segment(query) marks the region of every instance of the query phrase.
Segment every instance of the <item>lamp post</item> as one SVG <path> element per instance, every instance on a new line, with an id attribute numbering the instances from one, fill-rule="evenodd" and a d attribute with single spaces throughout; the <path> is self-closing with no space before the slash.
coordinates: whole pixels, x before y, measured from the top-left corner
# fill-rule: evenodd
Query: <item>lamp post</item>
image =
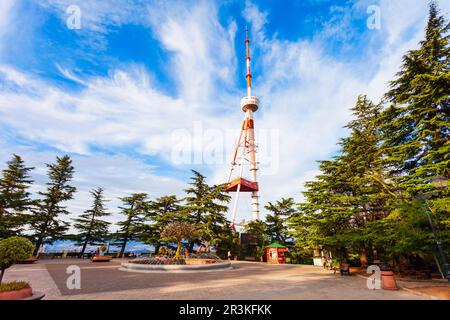
<path id="1" fill-rule="evenodd" d="M 426 197 L 420 194 L 419 199 L 423 201 L 424 205 L 424 210 L 427 216 L 432 232 L 434 236 L 437 247 L 441 258 L 448 282 L 450 282 L 450 268 L 446 254 L 442 247 L 441 240 L 435 228 L 430 215 L 430 209 L 426 203 Z M 432 184 L 436 187 L 442 190 L 443 189 L 447 188 L 448 184 L 448 179 L 442 176 L 438 176 L 432 179 Z"/>

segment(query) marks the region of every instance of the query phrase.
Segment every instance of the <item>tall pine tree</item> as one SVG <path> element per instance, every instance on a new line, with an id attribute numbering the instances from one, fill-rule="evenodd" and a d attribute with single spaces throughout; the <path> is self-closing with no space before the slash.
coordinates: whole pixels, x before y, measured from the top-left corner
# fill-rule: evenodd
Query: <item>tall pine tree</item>
<path id="1" fill-rule="evenodd" d="M 437 174 L 450 179 L 450 66 L 449 25 L 443 16 L 441 16 L 435 2 L 431 2 L 425 38 L 420 44 L 420 49 L 409 51 L 403 58 L 403 65 L 395 80 L 391 82 L 391 89 L 385 96 L 391 104 L 383 114 L 381 120 L 384 142 L 383 147 L 387 157 L 387 164 L 400 187 L 413 195 L 433 190 L 432 180 Z"/>
<path id="2" fill-rule="evenodd" d="M 119 257 L 123 257 L 125 252 L 126 246 L 129 241 L 135 238 L 137 238 L 140 226 L 144 223 L 145 217 L 149 211 L 149 204 L 146 193 L 136 193 L 128 197 L 124 197 L 119 199 L 123 202 L 123 207 L 118 207 L 122 210 L 122 214 L 125 215 L 126 219 L 117 223 L 120 228 L 116 235 L 117 240 L 119 240 L 121 248 L 119 255 Z"/>
<path id="3" fill-rule="evenodd" d="M 74 227 L 79 230 L 78 238 L 82 246 L 80 254 L 82 256 L 86 249 L 87 245 L 95 245 L 104 242 L 108 234 L 108 228 L 110 223 L 99 218 L 105 217 L 110 215 L 105 205 L 104 192 L 103 188 L 99 188 L 89 191 L 93 198 L 93 203 L 90 209 L 87 210 L 73 221 L 75 222 Z"/>
<path id="4" fill-rule="evenodd" d="M 30 221 L 31 228 L 34 232 L 33 236 L 36 240 L 36 246 L 34 254 L 36 254 L 42 244 L 46 241 L 51 241 L 62 237 L 68 228 L 68 223 L 59 219 L 61 215 L 66 215 L 69 213 L 66 207 L 62 204 L 72 199 L 75 192 L 76 188 L 70 185 L 74 172 L 74 168 L 72 165 L 72 161 L 68 155 L 56 158 L 56 164 L 47 164 L 49 182 L 47 182 L 47 191 L 37 193 L 42 197 L 33 211 L 33 215 Z"/>
<path id="5" fill-rule="evenodd" d="M 316 181 L 306 183 L 307 190 L 304 194 L 308 202 L 300 205 L 301 213 L 294 215 L 291 221 L 297 240 L 297 248 L 301 245 L 307 246 L 311 249 L 320 246 L 337 253 L 344 257 L 347 253 L 347 249 L 351 247 L 360 254 L 362 264 L 367 264 L 367 252 L 370 252 L 373 246 L 371 239 L 367 238 L 364 232 L 369 222 L 385 218 L 389 213 L 391 196 L 389 192 L 386 173 L 381 165 L 380 137 L 377 121 L 380 111 L 380 106 L 375 105 L 364 96 L 359 96 L 356 105 L 351 109 L 354 119 L 346 126 L 350 131 L 350 136 L 340 141 L 340 154 L 331 161 L 322 161 L 320 165 L 321 172 Z M 309 237 L 305 237 L 305 232 L 310 233 Z"/>
<path id="6" fill-rule="evenodd" d="M 274 204 L 270 202 L 264 207 L 272 213 L 266 215 L 266 230 L 271 242 L 277 242 L 284 245 L 288 245 L 287 241 L 289 238 L 288 225 L 287 220 L 297 211 L 294 207 L 294 202 L 292 198 L 283 198 Z"/>
<path id="7" fill-rule="evenodd" d="M 183 206 L 180 204 L 182 200 L 178 199 L 175 195 L 163 196 L 153 201 L 150 201 L 145 220 L 150 223 L 138 225 L 135 229 L 140 239 L 146 243 L 151 244 L 155 246 L 155 252 L 157 253 L 162 244 L 161 235 L 162 230 L 169 224 L 173 222 L 184 222 L 188 221 L 188 215 Z"/>
<path id="8" fill-rule="evenodd" d="M 206 178 L 198 172 L 193 170 L 194 175 L 191 179 L 191 187 L 185 190 L 187 194 L 186 201 L 186 209 L 189 214 L 189 221 L 199 228 L 199 235 L 201 240 L 205 241 L 210 245 L 216 245 L 219 252 L 227 249 L 223 247 L 229 245 L 225 239 L 229 239 L 231 233 L 230 224 L 225 215 L 228 208 L 226 204 L 230 201 L 230 196 L 224 192 L 224 186 L 220 185 L 209 186 L 206 182 Z M 190 250 L 192 251 L 195 243 L 191 241 Z"/>
<path id="9" fill-rule="evenodd" d="M 33 182 L 29 174 L 34 168 L 26 166 L 24 162 L 20 156 L 14 154 L 11 160 L 7 162 L 7 168 L 3 170 L 2 176 L 0 179 L 0 239 L 7 238 L 16 235 L 20 235 L 28 220 L 27 212 L 31 209 L 34 202 L 30 197 L 30 192 L 28 191 Z"/>

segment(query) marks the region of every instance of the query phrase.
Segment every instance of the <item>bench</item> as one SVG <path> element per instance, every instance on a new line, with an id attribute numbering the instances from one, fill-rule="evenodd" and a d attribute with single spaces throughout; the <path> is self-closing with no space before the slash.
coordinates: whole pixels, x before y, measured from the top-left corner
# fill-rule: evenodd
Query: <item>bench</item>
<path id="1" fill-rule="evenodd" d="M 342 277 L 345 273 L 348 274 L 350 277 L 350 269 L 349 264 L 344 264 L 338 268 L 334 267 L 333 266 L 334 274 L 336 274 L 337 270 L 339 270 Z"/>
<path id="2" fill-rule="evenodd" d="M 109 262 L 113 259 L 112 258 L 111 256 L 95 256 L 91 258 L 91 261 L 94 262 Z"/>

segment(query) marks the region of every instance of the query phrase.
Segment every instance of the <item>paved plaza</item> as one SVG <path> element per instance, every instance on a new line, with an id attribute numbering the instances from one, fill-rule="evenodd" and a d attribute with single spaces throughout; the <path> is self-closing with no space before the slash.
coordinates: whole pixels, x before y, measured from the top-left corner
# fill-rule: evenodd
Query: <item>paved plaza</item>
<path id="1" fill-rule="evenodd" d="M 34 290 L 46 292 L 46 299 L 159 299 L 166 300 L 179 299 L 200 300 L 215 299 L 222 300 L 235 299 L 258 300 L 284 299 L 288 300 L 309 299 L 339 300 L 343 299 L 364 300 L 395 300 L 414 299 L 421 300 L 431 298 L 425 295 L 419 295 L 410 290 L 387 291 L 383 290 L 369 290 L 366 286 L 366 279 L 360 276 L 341 276 L 314 266 L 298 265 L 270 265 L 262 263 L 238 262 L 233 262 L 231 270 L 221 271 L 212 271 L 197 273 L 168 273 L 164 272 L 150 273 L 131 273 L 118 270 L 121 260 L 116 260 L 109 263 L 95 264 L 87 260 L 47 260 L 31 265 L 16 265 L 6 271 L 5 281 L 20 280 L 25 280 L 30 282 Z M 65 272 L 70 265 L 76 265 L 80 267 L 81 273 L 81 289 L 69 290 L 66 285 L 67 279 L 70 275 Z"/>

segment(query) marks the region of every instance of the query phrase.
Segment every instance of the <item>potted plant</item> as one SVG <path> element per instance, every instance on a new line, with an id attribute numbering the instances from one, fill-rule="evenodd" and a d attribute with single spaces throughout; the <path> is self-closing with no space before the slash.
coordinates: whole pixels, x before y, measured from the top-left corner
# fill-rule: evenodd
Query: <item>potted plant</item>
<path id="1" fill-rule="evenodd" d="M 107 246 L 103 245 L 102 245 L 99 250 L 100 252 L 98 253 L 102 256 L 103 256 L 107 249 Z"/>
<path id="2" fill-rule="evenodd" d="M 108 249 L 107 246 L 103 245 L 98 248 L 98 254 L 94 255 L 91 259 L 92 262 L 109 262 L 112 260 L 112 256 L 108 255 L 104 255 L 104 254 L 107 250 Z"/>
<path id="3" fill-rule="evenodd" d="M 0 300 L 15 300 L 27 298 L 32 296 L 32 289 L 28 283 L 24 282 L 18 282 L 2 283 L 5 270 L 12 266 L 16 262 L 27 259 L 31 256 L 34 247 L 30 241 L 21 237 L 11 237 L 0 241 Z"/>

